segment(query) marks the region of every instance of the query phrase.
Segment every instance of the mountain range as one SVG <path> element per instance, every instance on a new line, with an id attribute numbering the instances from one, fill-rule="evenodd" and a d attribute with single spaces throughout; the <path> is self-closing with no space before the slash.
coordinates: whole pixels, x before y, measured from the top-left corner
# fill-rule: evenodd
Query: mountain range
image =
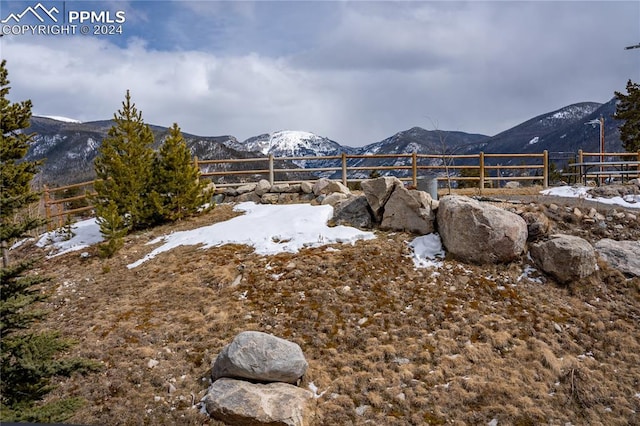
<path id="1" fill-rule="evenodd" d="M 606 103 L 586 102 L 574 104 L 540 115 L 493 136 L 455 131 L 432 130 L 416 127 L 399 132 L 383 140 L 360 147 L 345 146 L 328 138 L 303 131 L 280 131 L 258 135 L 241 142 L 231 135 L 215 136 L 200 136 L 182 133 L 193 155 L 203 160 L 259 157 L 271 154 L 275 157 L 303 157 L 376 154 L 475 154 L 481 151 L 488 153 L 534 153 L 549 150 L 551 160 L 561 165 L 574 157 L 578 149 L 589 152 L 599 152 L 599 125 L 584 125 L 601 117 L 605 117 L 605 151 L 610 152 L 621 152 L 622 146 L 618 127 L 623 123 L 613 118 L 616 102 L 615 98 Z M 60 185 L 94 179 L 93 164 L 101 142 L 114 122 L 107 120 L 82 123 L 60 117 L 42 117 L 34 116 L 26 133 L 36 133 L 27 156 L 28 161 L 46 159 L 37 178 L 39 184 Z M 348 159 L 350 167 L 365 167 L 373 165 L 391 166 L 407 165 L 409 160 L 389 158 L 378 161 L 364 158 Z M 285 167 L 338 167 L 341 160 L 294 160 Z M 168 135 L 168 128 L 150 125 L 157 149 Z M 238 170 L 256 168 L 252 164 L 233 163 L 227 169 Z M 366 178 L 369 172 L 353 173 L 352 178 Z M 327 172 L 321 176 L 336 177 L 337 173 Z"/>

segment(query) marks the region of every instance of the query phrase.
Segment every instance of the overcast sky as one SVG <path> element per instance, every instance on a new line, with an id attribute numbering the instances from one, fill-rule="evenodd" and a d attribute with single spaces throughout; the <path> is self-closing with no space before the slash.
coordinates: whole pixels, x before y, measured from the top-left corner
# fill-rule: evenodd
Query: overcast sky
<path id="1" fill-rule="evenodd" d="M 6 34 L 27 23 L 39 23 L 29 14 L 1 25 L 0 56 L 8 61 L 12 101 L 32 99 L 34 114 L 64 116 L 84 121 L 109 119 L 120 106 L 127 88 L 147 123 L 168 126 L 176 121 L 185 132 L 204 136 L 233 135 L 241 141 L 255 135 L 280 130 L 305 130 L 327 137 L 345 145 L 358 146 L 375 142 L 414 126 L 494 135 L 535 116 L 581 101 L 608 102 L 616 90 L 624 91 L 627 80 L 640 81 L 640 49 L 627 50 L 623 47 L 640 43 L 640 2 L 587 1 L 481 2 L 371 1 L 135 1 L 85 2 L 42 1 L 43 5 L 59 9 L 58 22 L 67 22 L 72 11 L 108 12 L 112 21 L 123 10 L 122 34 L 103 36 L 81 35 L 79 22 L 74 35 Z M 39 3 L 0 1 L 0 21 Z M 87 23 L 91 34 L 96 24 Z"/>

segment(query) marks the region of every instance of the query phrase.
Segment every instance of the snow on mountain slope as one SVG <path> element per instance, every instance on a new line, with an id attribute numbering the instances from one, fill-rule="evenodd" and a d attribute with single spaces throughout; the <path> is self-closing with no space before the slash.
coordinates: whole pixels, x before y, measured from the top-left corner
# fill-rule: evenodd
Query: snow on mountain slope
<path id="1" fill-rule="evenodd" d="M 235 149 L 242 150 L 259 152 L 265 155 L 272 154 L 275 156 L 307 156 L 334 155 L 343 151 L 345 149 L 340 144 L 325 137 L 319 136 L 309 132 L 286 130 L 261 135 L 250 138 L 243 142 L 239 143 L 233 143 L 230 147 Z"/>
<path id="2" fill-rule="evenodd" d="M 68 123 L 75 123 L 79 124 L 82 123 L 81 121 L 74 119 L 62 116 L 53 116 L 41 115 L 40 117 Z"/>
<path id="3" fill-rule="evenodd" d="M 544 126 L 556 126 L 559 124 L 566 122 L 573 122 L 587 116 L 600 107 L 600 104 L 589 102 L 569 105 L 540 118 L 538 122 Z"/>

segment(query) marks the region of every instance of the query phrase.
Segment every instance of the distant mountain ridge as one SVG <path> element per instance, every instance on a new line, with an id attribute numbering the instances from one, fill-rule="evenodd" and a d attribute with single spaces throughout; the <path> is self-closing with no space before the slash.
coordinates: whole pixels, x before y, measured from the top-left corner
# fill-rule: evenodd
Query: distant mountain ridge
<path id="1" fill-rule="evenodd" d="M 201 159 L 226 159 L 258 157 L 270 154 L 279 157 L 335 156 L 343 153 L 356 155 L 379 154 L 476 154 L 481 151 L 488 153 L 534 153 L 546 150 L 552 153 L 574 153 L 579 149 L 591 152 L 599 152 L 599 128 L 584 124 L 601 116 L 605 117 L 605 143 L 607 152 L 618 152 L 623 149 L 618 128 L 622 123 L 612 118 L 617 100 L 613 98 L 608 103 L 585 102 L 573 104 L 533 118 L 493 136 L 455 131 L 432 130 L 416 127 L 399 132 L 383 140 L 360 147 L 348 147 L 328 138 L 304 131 L 286 130 L 258 135 L 241 142 L 231 135 L 217 136 L 200 136 L 184 133 L 184 137 L 193 155 Z M 37 133 L 27 156 L 29 160 L 47 159 L 38 177 L 41 183 L 63 184 L 94 179 L 93 164 L 98 148 L 114 122 L 107 120 L 80 123 L 63 117 L 46 118 L 33 116 L 31 122 L 31 127 L 25 131 Z M 300 167 L 339 167 L 340 160 L 295 160 L 295 164 Z M 155 148 L 159 147 L 168 134 L 168 128 L 150 125 L 155 137 Z M 374 164 L 374 160 L 357 158 L 348 160 L 349 167 L 366 167 Z M 375 161 L 375 165 L 392 166 L 402 166 L 410 163 L 401 159 L 390 159 Z M 351 178 L 367 178 L 370 172 L 364 170 L 353 174 Z M 329 172 L 318 175 L 328 177 L 338 177 L 340 172 Z M 250 164 L 245 166 L 237 164 L 229 167 L 249 169 L 253 168 Z M 438 164 L 436 159 L 429 164 Z"/>

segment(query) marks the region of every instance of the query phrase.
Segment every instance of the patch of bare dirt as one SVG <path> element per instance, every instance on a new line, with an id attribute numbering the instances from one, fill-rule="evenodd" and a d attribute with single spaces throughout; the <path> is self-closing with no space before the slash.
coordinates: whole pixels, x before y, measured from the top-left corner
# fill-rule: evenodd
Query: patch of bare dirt
<path id="1" fill-rule="evenodd" d="M 230 245 L 204 250 L 197 247 L 183 247 L 167 252 L 130 271 L 126 266 L 153 249 L 145 244 L 156 236 L 179 229 L 188 229 L 224 220 L 236 214 L 223 204 L 202 217 L 131 236 L 116 258 L 101 260 L 92 249 L 88 259 L 72 253 L 44 261 L 37 272 L 54 278 L 45 289 L 52 295 L 47 304 L 50 314 L 41 327 L 58 330 L 77 341 L 73 354 L 103 362 L 101 373 L 64 379 L 49 397 L 82 396 L 88 403 L 68 422 L 95 425 L 182 425 L 221 424 L 200 413 L 195 405 L 209 387 L 210 366 L 217 353 L 241 330 L 261 330 L 300 344 L 311 366 L 301 385 L 307 388 L 312 381 L 321 395 L 315 403 L 316 423 L 328 425 L 486 424 L 495 419 L 501 424 L 592 424 L 623 425 L 640 423 L 640 278 L 628 279 L 603 263 L 594 277 L 564 287 L 531 270 L 526 258 L 512 264 L 480 267 L 446 259 L 440 269 L 414 269 L 407 244 L 413 237 L 407 234 L 378 232 L 375 240 L 303 250 L 297 254 L 256 256 L 248 246 Z M 540 210 L 549 214 L 556 229 L 597 239 L 596 230 L 565 218 L 562 208 L 552 214 L 547 204 L 505 204 L 505 208 Z M 615 218 L 605 223 L 610 230 L 621 224 L 627 237 L 639 239 L 640 226 Z"/>

